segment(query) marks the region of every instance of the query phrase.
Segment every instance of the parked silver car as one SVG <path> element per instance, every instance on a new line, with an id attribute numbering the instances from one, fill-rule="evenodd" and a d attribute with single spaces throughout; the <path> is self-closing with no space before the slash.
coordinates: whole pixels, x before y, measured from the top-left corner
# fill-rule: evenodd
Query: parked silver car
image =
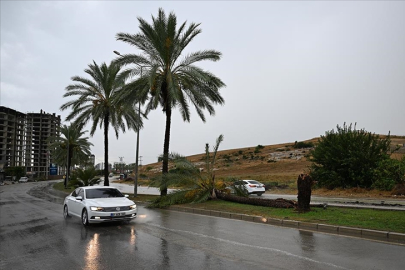
<path id="1" fill-rule="evenodd" d="M 28 180 L 28 177 L 22 177 L 17 181 L 20 183 L 24 183 L 28 182 L 29 178 Z"/>

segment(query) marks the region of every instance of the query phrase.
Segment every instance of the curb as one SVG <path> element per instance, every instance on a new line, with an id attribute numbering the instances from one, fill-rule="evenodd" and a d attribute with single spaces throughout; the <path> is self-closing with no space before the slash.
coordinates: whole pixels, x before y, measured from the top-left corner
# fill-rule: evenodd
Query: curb
<path id="1" fill-rule="evenodd" d="M 405 234 L 392 232 L 348 227 L 304 222 L 286 219 L 266 218 L 261 216 L 257 216 L 242 214 L 237 214 L 233 213 L 202 209 L 196 209 L 189 207 L 171 206 L 167 209 L 182 212 L 186 212 L 196 214 L 240 220 L 265 224 L 292 228 L 300 230 L 311 231 L 352 237 L 384 242 L 401 245 L 405 245 Z"/>

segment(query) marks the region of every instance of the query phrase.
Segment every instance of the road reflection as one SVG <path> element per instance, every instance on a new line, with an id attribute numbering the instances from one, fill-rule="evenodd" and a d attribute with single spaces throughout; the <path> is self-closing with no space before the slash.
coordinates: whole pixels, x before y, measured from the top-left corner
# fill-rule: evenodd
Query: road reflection
<path id="1" fill-rule="evenodd" d="M 135 229 L 133 228 L 131 228 L 130 237 L 130 244 L 131 246 L 135 246 L 136 242 L 136 236 Z"/>
<path id="2" fill-rule="evenodd" d="M 299 230 L 299 237 L 300 237 L 298 241 L 300 244 L 303 254 L 312 254 L 316 249 L 315 250 L 316 244 L 315 237 L 313 233 L 314 232 Z"/>
<path id="3" fill-rule="evenodd" d="M 95 233 L 92 238 L 89 242 L 86 249 L 85 263 L 86 265 L 85 269 L 94 270 L 100 269 L 99 260 L 100 251 L 99 238 L 99 234 Z"/>

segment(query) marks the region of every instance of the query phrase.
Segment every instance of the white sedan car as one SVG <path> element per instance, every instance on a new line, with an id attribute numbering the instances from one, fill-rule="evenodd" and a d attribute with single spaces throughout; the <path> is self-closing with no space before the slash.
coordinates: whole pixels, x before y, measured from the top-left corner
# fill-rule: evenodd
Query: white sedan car
<path id="1" fill-rule="evenodd" d="M 255 180 L 241 180 L 236 182 L 235 181 L 234 186 L 241 188 L 243 185 L 249 195 L 252 194 L 256 194 L 259 196 L 261 196 L 264 192 L 265 194 L 265 185 Z"/>
<path id="2" fill-rule="evenodd" d="M 71 216 L 75 216 L 81 218 L 82 223 L 85 227 L 90 223 L 98 223 L 116 221 L 128 221 L 137 217 L 137 207 L 135 203 L 127 198 L 129 195 L 123 195 L 117 188 L 106 186 L 87 186 L 85 187 L 79 187 L 66 197 L 64 201 L 63 212 L 65 219 Z"/>

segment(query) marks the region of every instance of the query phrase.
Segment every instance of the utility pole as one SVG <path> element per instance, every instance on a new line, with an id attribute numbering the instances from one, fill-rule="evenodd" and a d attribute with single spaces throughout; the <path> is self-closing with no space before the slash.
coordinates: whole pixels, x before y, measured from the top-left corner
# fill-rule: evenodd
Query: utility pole
<path id="1" fill-rule="evenodd" d="M 139 135 L 140 131 L 138 126 L 137 130 L 136 149 L 135 170 L 134 189 L 134 197 L 137 197 L 138 176 L 138 170 L 139 146 Z M 141 101 L 139 101 L 138 104 L 138 119 L 140 123 L 141 117 Z M 143 68 L 146 67 L 139 64 L 135 63 L 140 69 L 140 78 L 142 78 L 143 74 Z M 117 51 L 112 51 L 116 54 L 120 56 L 123 56 Z"/>

